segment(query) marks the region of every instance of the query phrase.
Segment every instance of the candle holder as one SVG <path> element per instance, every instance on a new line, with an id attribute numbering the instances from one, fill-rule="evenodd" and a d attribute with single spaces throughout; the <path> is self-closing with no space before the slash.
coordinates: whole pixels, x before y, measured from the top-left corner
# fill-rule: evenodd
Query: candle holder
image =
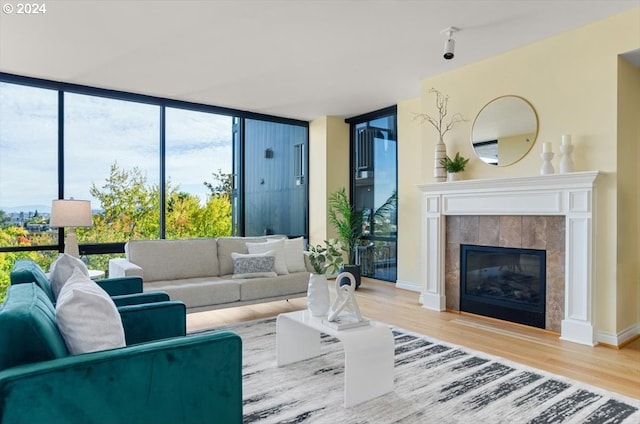
<path id="1" fill-rule="evenodd" d="M 560 151 L 562 155 L 559 165 L 559 173 L 563 174 L 573 172 L 574 168 L 573 162 L 571 158 L 571 154 L 573 150 L 574 146 L 568 144 L 564 144 L 560 146 Z"/>
<path id="2" fill-rule="evenodd" d="M 542 168 L 541 166 L 540 173 L 541 175 L 545 175 L 554 174 L 554 168 L 551 162 L 554 156 L 554 152 L 544 152 L 540 155 L 543 161 Z"/>

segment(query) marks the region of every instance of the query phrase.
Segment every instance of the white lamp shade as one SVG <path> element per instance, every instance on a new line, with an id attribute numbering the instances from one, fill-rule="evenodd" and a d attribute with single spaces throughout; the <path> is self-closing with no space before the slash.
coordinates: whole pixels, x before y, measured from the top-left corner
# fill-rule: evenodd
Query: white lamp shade
<path id="1" fill-rule="evenodd" d="M 92 218 L 90 201 L 86 200 L 78 200 L 70 199 L 68 200 L 52 200 L 52 206 L 49 226 L 53 227 L 92 227 Z"/>

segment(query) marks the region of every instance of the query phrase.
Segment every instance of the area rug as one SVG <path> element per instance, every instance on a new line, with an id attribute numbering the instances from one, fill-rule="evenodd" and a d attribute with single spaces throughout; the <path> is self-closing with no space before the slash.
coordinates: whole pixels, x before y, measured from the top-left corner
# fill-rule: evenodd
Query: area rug
<path id="1" fill-rule="evenodd" d="M 347 423 L 354 424 L 377 423 L 613 423 L 640 423 L 640 401 L 499 358 L 390 326 L 395 338 L 395 387 L 393 392 L 350 408 L 343 408 L 344 354 L 338 339 L 322 334 L 322 356 L 277 368 L 275 360 L 275 318 L 226 327 L 240 335 L 243 341 L 243 390 L 245 423 Z"/>

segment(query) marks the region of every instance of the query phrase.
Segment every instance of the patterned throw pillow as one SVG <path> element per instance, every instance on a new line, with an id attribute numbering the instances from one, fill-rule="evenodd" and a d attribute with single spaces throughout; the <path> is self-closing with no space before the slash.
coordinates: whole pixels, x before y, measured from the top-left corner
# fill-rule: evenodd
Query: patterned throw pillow
<path id="1" fill-rule="evenodd" d="M 274 271 L 275 261 L 275 254 L 272 250 L 267 252 L 254 254 L 245 254 L 234 252 L 231 253 L 234 266 L 234 273 L 232 278 L 237 279 L 267 277 L 276 277 L 277 273 Z"/>

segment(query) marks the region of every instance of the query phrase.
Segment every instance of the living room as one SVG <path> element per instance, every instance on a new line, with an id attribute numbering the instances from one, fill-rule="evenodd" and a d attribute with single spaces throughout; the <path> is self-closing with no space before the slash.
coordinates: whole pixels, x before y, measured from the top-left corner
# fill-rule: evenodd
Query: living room
<path id="1" fill-rule="evenodd" d="M 556 155 L 554 162 L 557 171 L 562 134 L 571 134 L 575 150 L 573 156 L 575 172 L 595 172 L 593 214 L 590 226 L 588 283 L 582 292 L 587 300 L 577 300 L 581 309 L 576 315 L 595 344 L 607 345 L 625 351 L 624 345 L 635 345 L 640 334 L 639 206 L 638 202 L 640 153 L 637 120 L 638 105 L 640 101 L 638 69 L 624 55 L 640 50 L 640 10 L 635 2 L 627 2 L 620 12 L 594 21 L 461 66 L 455 66 L 419 79 L 414 93 L 393 99 L 397 106 L 398 136 L 398 272 L 395 286 L 371 281 L 371 292 L 365 285 L 358 295 L 365 312 L 373 318 L 407 328 L 412 321 L 423 320 L 435 331 L 434 320 L 449 321 L 439 304 L 447 292 L 431 289 L 424 261 L 427 248 L 423 234 L 425 193 L 418 187 L 433 183 L 433 153 L 438 134 L 428 125 L 419 123 L 414 116 L 420 113 L 433 114 L 434 99 L 430 89 L 434 87 L 449 96 L 449 108 L 467 119 L 451 130 L 446 136 L 447 151 L 472 158 L 464 174 L 465 181 L 531 178 L 530 185 L 535 186 L 542 162 L 540 156 L 544 142 L 550 142 Z M 350 128 L 343 118 L 382 108 L 390 104 L 373 104 L 353 115 L 329 112 L 306 118 L 309 122 L 309 242 L 317 243 L 335 235 L 326 218 L 326 195 L 349 183 L 349 152 Z M 539 124 L 537 139 L 531 151 L 519 161 L 508 167 L 490 167 L 476 158 L 468 139 L 477 113 L 491 100 L 504 95 L 518 95 L 533 105 Z M 283 306 L 267 304 L 211 313 L 206 317 L 191 317 L 193 329 L 201 325 L 200 320 L 213 324 L 269 316 L 293 308 L 305 308 L 304 300 L 298 299 Z M 1 72 L 47 78 L 47 70 L 22 68 L 22 58 L 7 47 L 8 39 L 2 32 Z M 461 31 L 454 35 L 458 44 L 455 60 L 464 60 L 464 44 L 473 38 L 473 28 L 451 21 L 430 31 L 438 44 L 433 60 L 441 61 L 443 35 L 439 31 L 449 25 L 460 25 Z M 388 317 L 377 307 L 395 296 L 413 303 L 416 316 L 393 323 L 402 306 L 392 306 Z M 20 35 L 25 45 L 21 49 L 25 52 L 37 41 Z M 425 310 L 425 298 L 438 297 L 438 301 Z M 252 110 L 251 95 L 247 94 L 245 109 Z M 74 60 L 73 52 L 66 51 L 65 61 Z M 164 95 L 169 97 L 180 89 L 172 87 Z M 499 324 L 499 331 L 520 333 L 520 330 L 506 330 Z M 594 348 L 577 344 L 576 351 Z M 270 91 L 254 87 L 248 92 Z M 425 51 L 417 50 L 410 54 L 425 55 Z M 431 334 L 441 340 L 445 334 Z M 49 9 L 55 11 L 55 2 L 51 2 Z M 2 28 L 9 17 L 5 12 Z M 457 327 L 447 327 L 454 333 Z"/>

